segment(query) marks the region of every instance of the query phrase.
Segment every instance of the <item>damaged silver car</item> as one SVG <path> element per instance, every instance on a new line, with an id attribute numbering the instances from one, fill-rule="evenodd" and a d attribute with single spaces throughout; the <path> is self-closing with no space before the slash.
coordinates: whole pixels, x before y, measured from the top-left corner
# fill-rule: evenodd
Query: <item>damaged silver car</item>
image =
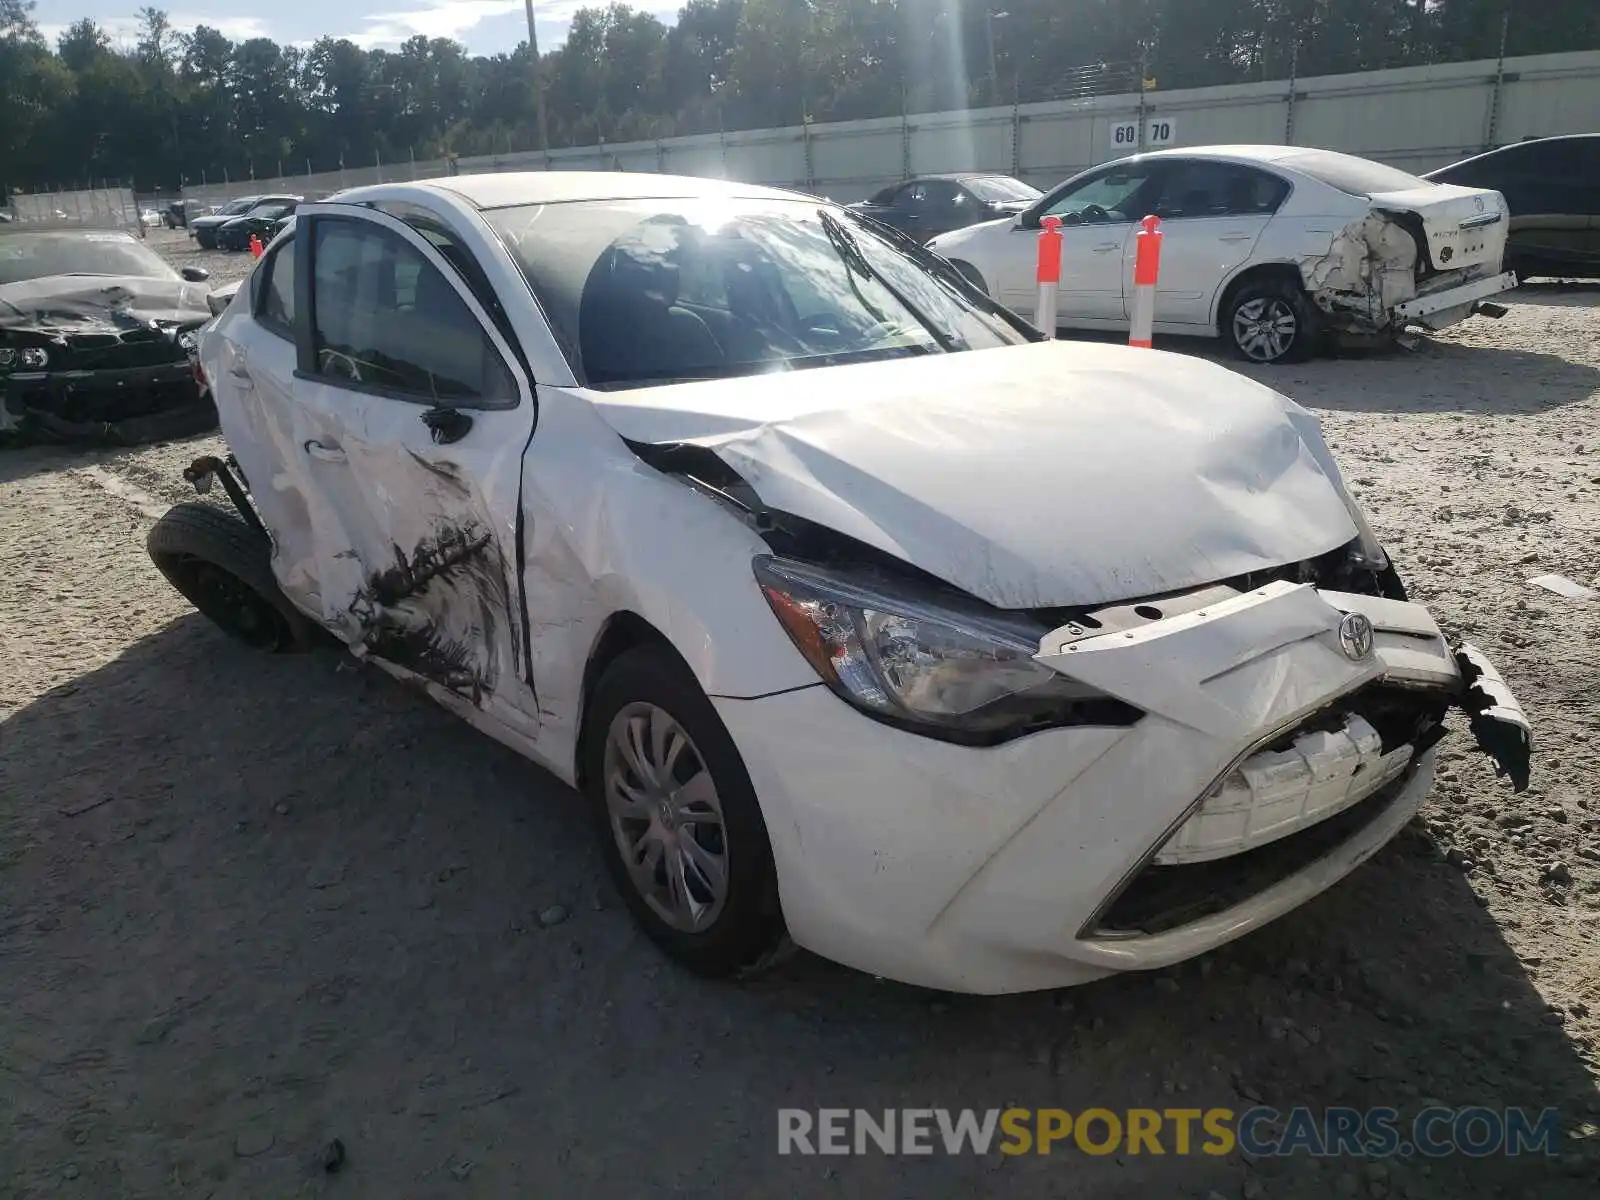
<path id="1" fill-rule="evenodd" d="M 216 425 L 215 409 L 191 358 L 195 332 L 211 317 L 203 268 L 186 268 L 180 275 L 127 231 L 8 229 L 0 233 L 0 440 L 43 440 L 130 443 L 195 433 Z"/>
<path id="2" fill-rule="evenodd" d="M 1049 341 L 914 242 L 841 207 L 784 191 L 668 175 L 552 172 L 459 177 L 358 189 L 300 210 L 199 344 L 232 457 L 197 460 L 188 477 L 233 502 L 179 504 L 148 535 L 153 563 L 201 611 L 237 637 L 269 651 L 304 647 L 319 630 L 583 791 L 608 871 L 641 929 L 682 964 L 715 976 L 763 965 L 791 943 L 884 977 L 964 992 L 1011 992 L 1166 966 L 1221 944 L 1297 908 L 1382 849 L 1427 795 L 1447 711 L 1464 709 L 1481 746 L 1520 789 L 1531 767 L 1528 722 L 1485 656 L 1450 638 L 1406 592 L 1307 412 L 1270 389 L 1211 363 L 1159 352 Z"/>
<path id="3" fill-rule="evenodd" d="M 1218 146 L 1154 152 L 1095 167 L 1064 182 L 1019 215 L 947 233 L 928 243 L 976 285 L 1023 315 L 1033 315 L 1037 304 L 1036 261 L 1040 221 L 1050 215 L 1062 220 L 1062 264 L 1056 323 L 1063 328 L 1126 330 L 1133 300 L 1133 265 L 1141 219 L 1159 216 L 1164 239 L 1154 313 L 1156 334 L 1218 336 L 1246 361 L 1268 363 L 1310 358 L 1324 341 L 1379 343 L 1401 339 L 1409 329 L 1440 330 L 1474 315 L 1504 315 L 1494 299 L 1516 286 L 1516 277 L 1502 268 L 1509 226 L 1504 196 L 1489 190 L 1437 184 L 1373 161 L 1319 149 L 1289 146 Z"/>

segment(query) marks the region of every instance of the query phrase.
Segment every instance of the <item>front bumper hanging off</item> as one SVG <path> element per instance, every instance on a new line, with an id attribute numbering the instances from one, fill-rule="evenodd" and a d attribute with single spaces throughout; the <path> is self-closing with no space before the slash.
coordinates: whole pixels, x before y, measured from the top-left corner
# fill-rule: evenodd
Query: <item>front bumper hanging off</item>
<path id="1" fill-rule="evenodd" d="M 1510 778 L 1514 792 L 1520 793 L 1529 786 L 1531 771 L 1531 725 L 1521 707 L 1499 673 L 1484 653 L 1471 644 L 1463 643 L 1455 651 L 1454 656 L 1462 675 L 1463 684 L 1461 706 L 1469 716 L 1470 726 L 1480 749 L 1494 761 L 1497 775 Z"/>

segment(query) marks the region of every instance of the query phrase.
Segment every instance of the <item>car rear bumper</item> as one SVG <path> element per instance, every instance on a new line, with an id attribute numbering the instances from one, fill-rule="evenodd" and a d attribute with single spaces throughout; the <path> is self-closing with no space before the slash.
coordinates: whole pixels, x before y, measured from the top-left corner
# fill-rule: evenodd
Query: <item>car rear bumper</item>
<path id="1" fill-rule="evenodd" d="M 1397 324 L 1419 324 L 1431 329 L 1443 329 L 1468 317 L 1478 303 L 1513 290 L 1518 284 L 1517 274 L 1508 271 L 1443 290 L 1422 294 L 1394 306 L 1393 313 Z"/>
<path id="2" fill-rule="evenodd" d="M 1376 853 L 1416 811 L 1431 784 L 1439 717 L 1465 688 L 1456 660 L 1420 606 L 1374 600 L 1375 650 L 1357 663 L 1338 649 L 1341 604 L 1366 612 L 1370 599 L 1311 593 L 1253 597 L 1209 630 L 1209 615 L 1157 633 L 1176 639 L 1157 656 L 1173 666 L 1144 718 L 1131 728 L 1076 728 L 1039 733 L 999 747 L 969 749 L 870 722 L 821 686 L 755 700 L 715 701 L 751 773 L 773 848 L 785 918 L 798 945 L 875 975 L 958 992 L 997 993 L 1073 985 L 1112 973 L 1166 967 L 1235 939 L 1308 901 Z M 1309 824 L 1277 820 L 1286 792 L 1263 789 L 1256 800 L 1261 819 L 1243 822 L 1224 852 L 1196 855 L 1186 834 L 1248 766 L 1292 746 L 1309 746 L 1304 765 L 1323 807 Z M 1419 735 L 1384 749 L 1396 754 L 1369 785 L 1345 747 L 1318 739 L 1376 702 L 1410 704 L 1416 697 Z M 1340 797 L 1329 803 L 1326 782 L 1342 769 Z"/>

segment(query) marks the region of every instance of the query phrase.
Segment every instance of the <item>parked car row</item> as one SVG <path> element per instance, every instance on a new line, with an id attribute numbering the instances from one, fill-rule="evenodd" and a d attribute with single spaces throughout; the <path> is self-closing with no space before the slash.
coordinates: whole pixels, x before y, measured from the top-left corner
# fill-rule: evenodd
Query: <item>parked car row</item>
<path id="1" fill-rule="evenodd" d="M 280 222 L 291 213 L 305 198 L 299 195 L 271 194 L 241 197 L 224 205 L 211 214 L 191 217 L 186 221 L 190 234 L 201 249 L 244 250 L 252 233 L 268 241 Z"/>
<path id="2" fill-rule="evenodd" d="M 944 258 L 861 210 L 742 183 L 635 174 L 537 172 L 376 185 L 303 206 L 198 341 L 231 457 L 198 459 L 187 477 L 234 503 L 177 505 L 149 534 L 152 561 L 197 608 L 238 639 L 267 650 L 296 650 L 321 629 L 582 791 L 606 866 L 636 922 L 671 957 L 711 976 L 759 967 L 792 943 L 877 975 L 962 992 L 1026 991 L 1178 962 L 1251 931 L 1322 892 L 1381 848 L 1418 811 L 1452 707 L 1518 790 L 1528 784 L 1528 721 L 1486 657 L 1445 635 L 1405 587 L 1306 411 L 1267 388 L 1209 362 L 1117 346 L 1049 340 Z M 1040 198 L 1123 252 L 1115 217 L 1195 163 L 1251 170 L 1248 211 L 1192 216 L 1222 222 L 1292 220 L 1306 245 L 1306 206 L 1332 208 L 1372 239 L 1347 252 L 1442 257 L 1498 273 L 1495 224 L 1461 227 L 1474 196 L 1454 187 L 1384 212 L 1322 175 L 1344 165 L 1228 156 L 1127 165 Z M 1038 514 L 1105 513 L 1068 536 Z M 1008 219 L 974 229 L 1036 245 Z M 1407 193 L 1379 175 L 1364 190 Z"/>
<path id="3" fill-rule="evenodd" d="M 1037 234 L 1044 216 L 1057 216 L 1064 224 L 1057 326 L 1068 329 L 1124 329 L 1132 311 L 1132 264 L 1140 221 L 1150 214 L 1162 219 L 1164 251 L 1156 304 L 1156 333 L 1222 337 L 1241 358 L 1266 363 L 1306 358 L 1330 338 L 1391 340 L 1412 325 L 1437 331 L 1476 313 L 1497 314 L 1494 299 L 1528 274 L 1600 278 L 1600 140 L 1599 134 L 1533 140 L 1494 151 L 1420 177 L 1352 156 L 1296 147 L 1206 147 L 1158 152 L 1106 163 L 1066 180 L 1046 195 L 1009 176 L 980 173 L 919 176 L 848 207 L 916 239 L 948 259 L 977 286 L 1029 317 L 1037 299 Z"/>

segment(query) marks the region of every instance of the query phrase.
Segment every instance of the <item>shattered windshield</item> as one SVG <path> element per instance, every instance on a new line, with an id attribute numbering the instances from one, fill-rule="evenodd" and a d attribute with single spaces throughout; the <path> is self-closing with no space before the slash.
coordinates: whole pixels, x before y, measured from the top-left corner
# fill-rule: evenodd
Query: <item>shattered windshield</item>
<path id="1" fill-rule="evenodd" d="M 1010 345 L 1031 340 L 1025 328 L 972 290 L 935 259 L 844 213 L 815 202 L 682 198 L 569 202 L 498 209 L 485 214 L 513 255 L 545 311 L 577 378 L 595 387 L 628 387 L 692 379 L 719 378 Z"/>
<path id="2" fill-rule="evenodd" d="M 180 278 L 161 258 L 128 234 L 119 232 L 30 232 L 0 234 L 0 285 L 62 275 L 111 276 L 174 280 Z"/>

